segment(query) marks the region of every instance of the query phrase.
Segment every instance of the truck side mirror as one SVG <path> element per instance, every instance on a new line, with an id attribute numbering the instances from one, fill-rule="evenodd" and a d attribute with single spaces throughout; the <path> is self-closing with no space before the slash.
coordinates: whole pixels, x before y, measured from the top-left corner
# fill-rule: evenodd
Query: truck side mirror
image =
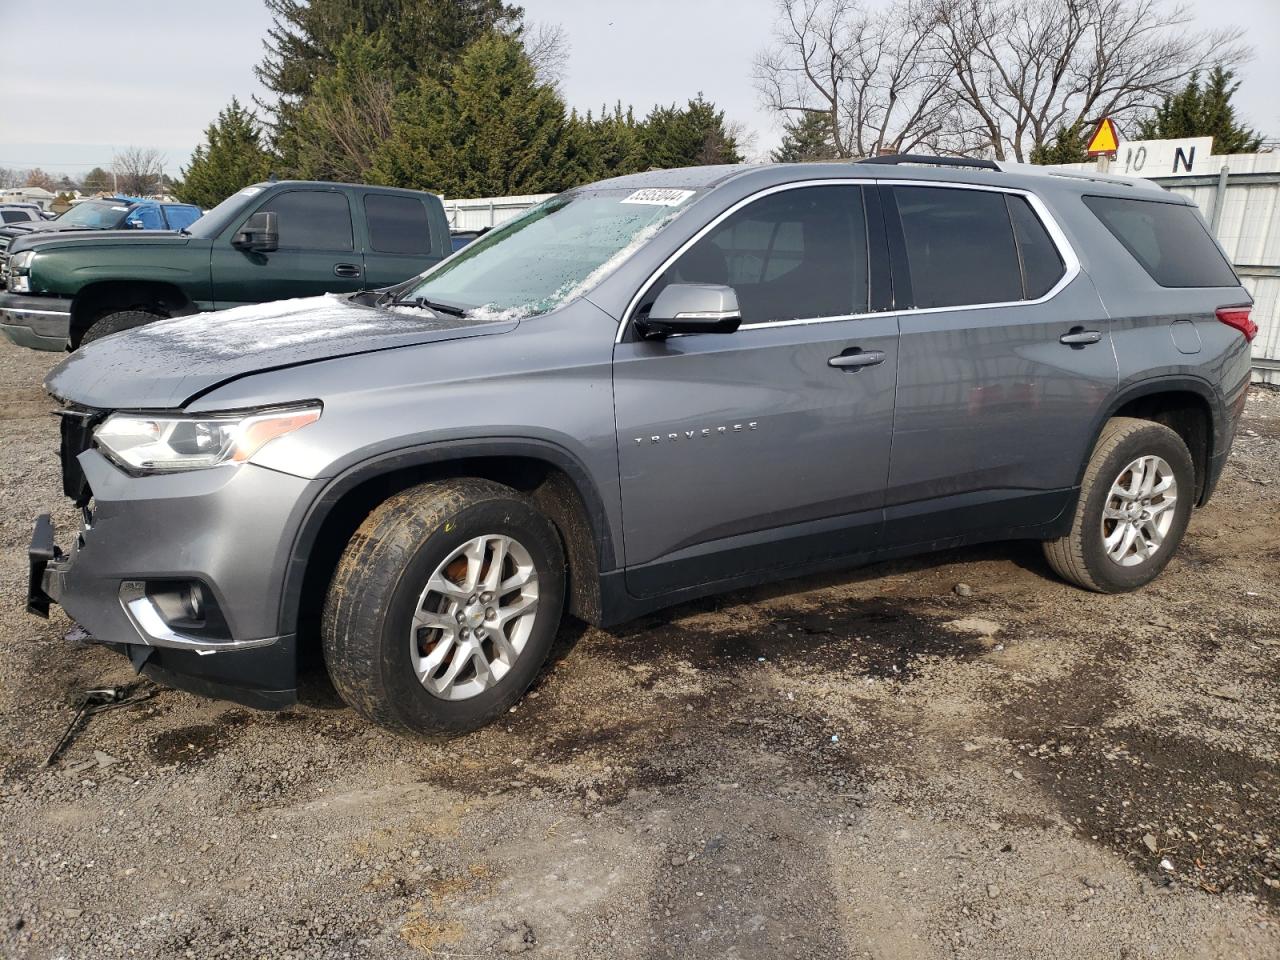
<path id="1" fill-rule="evenodd" d="M 256 252 L 272 252 L 277 250 L 279 245 L 278 214 L 272 211 L 260 211 L 249 217 L 232 239 L 232 245 L 240 249 Z"/>

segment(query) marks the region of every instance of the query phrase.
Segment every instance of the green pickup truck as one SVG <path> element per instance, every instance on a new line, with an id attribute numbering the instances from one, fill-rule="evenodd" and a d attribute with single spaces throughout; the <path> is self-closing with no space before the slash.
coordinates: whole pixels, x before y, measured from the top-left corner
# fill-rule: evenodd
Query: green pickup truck
<path id="1" fill-rule="evenodd" d="M 74 350 L 84 342 L 157 319 L 268 301 L 389 286 L 418 274 L 452 252 L 448 224 L 440 197 L 429 193 L 381 187 L 318 182 L 282 181 L 246 186 L 182 231 L 102 231 L 89 234 L 35 234 L 15 239 L 0 264 L 0 330 L 18 345 L 45 350 Z"/>

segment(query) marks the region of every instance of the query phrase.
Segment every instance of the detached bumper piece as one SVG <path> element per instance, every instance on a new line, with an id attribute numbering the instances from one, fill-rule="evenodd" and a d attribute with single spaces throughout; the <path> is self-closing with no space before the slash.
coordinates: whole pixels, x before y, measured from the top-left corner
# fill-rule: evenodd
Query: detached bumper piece
<path id="1" fill-rule="evenodd" d="M 53 527 L 50 514 L 42 514 L 37 518 L 28 552 L 29 574 L 26 608 L 29 613 L 45 618 L 49 617 L 50 606 L 57 600 L 47 593 L 44 586 L 44 575 L 49 563 L 58 558 L 61 554 L 54 542 Z"/>

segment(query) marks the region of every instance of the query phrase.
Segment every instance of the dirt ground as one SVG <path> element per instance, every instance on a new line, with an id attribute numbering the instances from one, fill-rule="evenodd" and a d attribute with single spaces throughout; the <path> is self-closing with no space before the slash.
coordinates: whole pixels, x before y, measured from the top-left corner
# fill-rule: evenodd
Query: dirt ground
<path id="1" fill-rule="evenodd" d="M 1140 594 L 1101 598 L 1055 581 L 1033 544 L 996 544 L 751 591 L 682 607 L 612 632 L 566 627 L 551 666 L 504 723 L 447 744 L 424 745 L 371 728 L 341 705 L 321 674 L 308 676 L 301 706 L 271 715 L 164 689 L 144 705 L 98 715 L 53 768 L 42 767 L 82 688 L 135 681 L 122 657 L 63 639 L 72 625 L 58 613 L 47 624 L 21 612 L 31 518 L 59 502 L 55 424 L 38 383 L 56 356 L 0 347 L 0 956 L 29 958 L 465 958 L 498 956 L 644 958 L 1280 958 L 1280 393 L 1255 389 L 1222 486 L 1165 575 Z"/>

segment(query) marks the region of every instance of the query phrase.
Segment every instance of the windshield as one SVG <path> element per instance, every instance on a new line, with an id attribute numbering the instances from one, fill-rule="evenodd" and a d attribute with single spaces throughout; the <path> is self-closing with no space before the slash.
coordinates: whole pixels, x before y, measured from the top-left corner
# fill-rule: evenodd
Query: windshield
<path id="1" fill-rule="evenodd" d="M 185 228 L 186 233 L 199 238 L 212 239 L 219 235 L 232 219 L 243 212 L 249 199 L 263 193 L 264 187 L 260 185 L 255 185 L 244 188 L 225 199 Z"/>
<path id="2" fill-rule="evenodd" d="M 552 197 L 476 240 L 399 294 L 402 302 L 419 298 L 465 309 L 471 313 L 492 312 L 514 320 L 547 312 L 594 286 L 687 206 L 695 191 L 674 189 L 640 190 L 587 188 Z"/>
<path id="3" fill-rule="evenodd" d="M 92 229 L 107 229 L 120 225 L 129 209 L 129 204 L 108 200 L 91 200 L 77 204 L 55 219 L 61 225 L 69 225 Z"/>

